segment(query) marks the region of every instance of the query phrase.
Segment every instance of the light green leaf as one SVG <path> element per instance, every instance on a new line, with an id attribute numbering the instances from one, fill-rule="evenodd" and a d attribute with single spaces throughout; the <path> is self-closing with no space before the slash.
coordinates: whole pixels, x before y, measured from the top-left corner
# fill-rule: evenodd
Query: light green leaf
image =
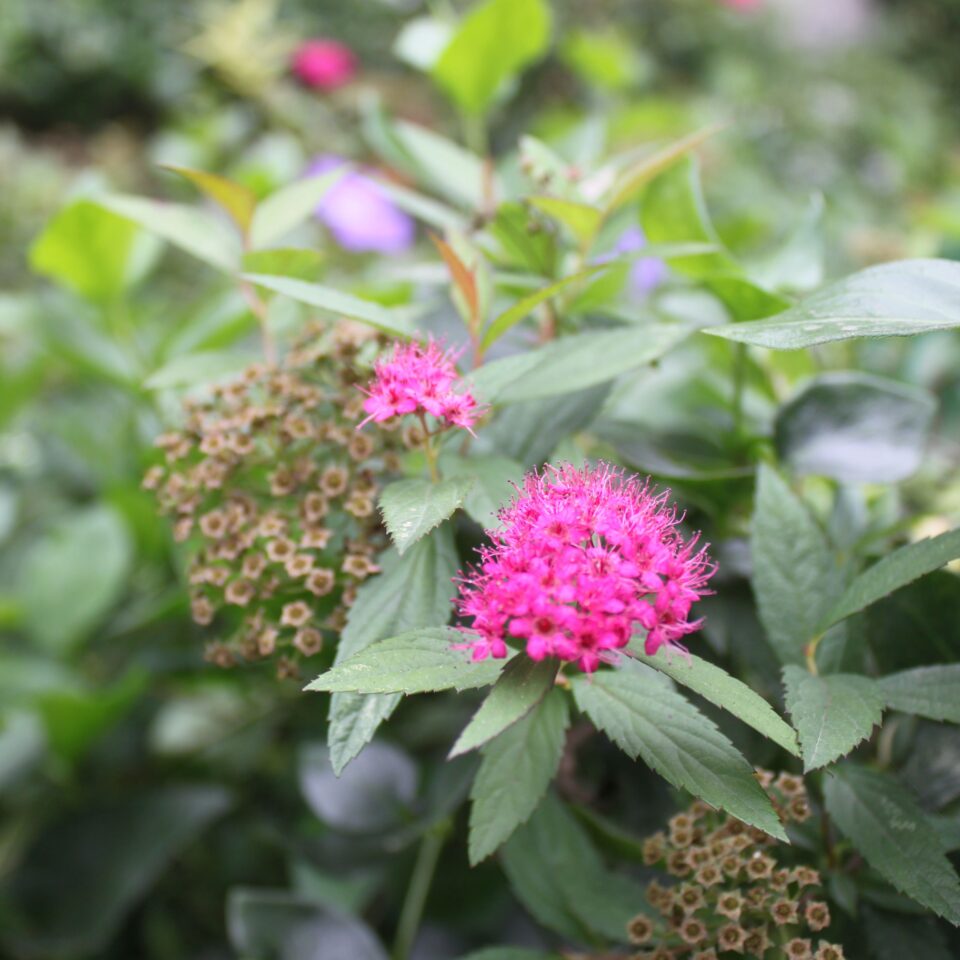
<path id="1" fill-rule="evenodd" d="M 652 657 L 644 653 L 640 642 L 635 639 L 629 647 L 630 655 L 665 674 L 736 717 L 796 756 L 800 755 L 795 732 L 762 697 L 745 684 L 715 665 L 694 655 L 682 656 L 670 656 L 665 649 Z"/>
<path id="2" fill-rule="evenodd" d="M 463 502 L 463 508 L 476 522 L 488 529 L 497 526 L 499 510 L 517 493 L 514 485 L 522 482 L 524 471 L 520 464 L 505 457 L 495 456 L 461 457 L 444 454 L 441 458 L 441 469 L 444 476 L 450 478 L 472 478 L 473 482 Z"/>
<path id="3" fill-rule="evenodd" d="M 602 222 L 601 210 L 584 203 L 548 196 L 535 196 L 528 199 L 529 203 L 569 228 L 571 232 L 582 248 L 588 249 Z"/>
<path id="4" fill-rule="evenodd" d="M 330 669 L 308 685 L 305 690 L 327 692 L 385 693 L 413 694 L 448 689 L 462 690 L 482 687 L 493 684 L 501 671 L 505 662 L 491 659 L 473 663 L 464 650 L 454 649 L 454 645 L 463 642 L 463 633 L 452 628 L 435 627 L 413 630 L 375 643 Z"/>
<path id="5" fill-rule="evenodd" d="M 891 709 L 924 717 L 934 720 L 960 723 L 960 664 L 945 664 L 931 667 L 922 667 L 893 674 L 880 678 L 878 684 L 882 695 Z"/>
<path id="6" fill-rule="evenodd" d="M 247 234 L 257 203 L 256 195 L 246 187 L 218 174 L 167 164 L 163 164 L 164 168 L 176 173 L 186 179 L 226 211 L 242 233 Z"/>
<path id="7" fill-rule="evenodd" d="M 886 556 L 857 576 L 823 620 L 820 631 L 864 609 L 883 597 L 925 575 L 960 557 L 960 529 L 904 546 Z"/>
<path id="8" fill-rule="evenodd" d="M 583 675 L 573 678 L 573 691 L 578 707 L 630 757 L 638 757 L 671 783 L 777 838 L 787 839 L 782 826 L 768 798 L 754 776 L 751 766 L 714 724 L 674 690 L 668 680 L 650 668 L 628 659 L 616 669 L 599 671 L 588 678 Z"/>
<path id="9" fill-rule="evenodd" d="M 642 70 L 642 64 L 637 47 L 629 37 L 611 25 L 603 29 L 588 30 L 582 29 L 569 31 L 563 43 L 562 54 L 564 61 L 587 82 L 604 90 L 619 91 L 628 87 L 637 80 Z"/>
<path id="10" fill-rule="evenodd" d="M 196 207 L 119 194 L 96 198 L 99 205 L 131 221 L 219 270 L 233 274 L 239 267 L 242 250 L 239 236 L 212 213 Z"/>
<path id="11" fill-rule="evenodd" d="M 609 268 L 610 264 L 605 263 L 595 265 L 540 289 L 524 297 L 493 320 L 484 333 L 481 343 L 484 348 L 488 347 L 540 305 L 574 284 L 579 283 Z"/>
<path id="12" fill-rule="evenodd" d="M 622 374 L 660 358 L 689 335 L 690 330 L 678 325 L 665 323 L 626 327 L 595 333 L 585 333 L 564 337 L 543 347 L 485 364 L 466 378 L 485 401 L 501 404 L 517 402 L 567 394 L 611 380 Z"/>
<path id="13" fill-rule="evenodd" d="M 276 292 L 339 317 L 344 317 L 367 324 L 386 333 L 401 337 L 409 337 L 413 331 L 408 319 L 398 311 L 382 307 L 378 304 L 326 286 L 304 282 L 293 278 L 255 274 L 244 274 L 243 279 L 269 290 Z"/>
<path id="14" fill-rule="evenodd" d="M 314 283 L 321 275 L 325 261 L 324 254 L 314 249 L 284 247 L 265 250 L 250 250 L 243 255 L 242 266 L 244 273 L 251 274 L 281 276 Z"/>
<path id="15" fill-rule="evenodd" d="M 449 620 L 451 603 L 455 588 L 452 581 L 459 567 L 459 560 L 450 528 L 440 528 L 414 545 L 401 560 L 390 550 L 381 557 L 382 573 L 367 580 L 361 585 L 338 644 L 334 664 L 338 665 L 371 645 L 396 633 L 445 623 Z M 338 775 L 372 738 L 381 723 L 389 717 L 401 700 L 398 694 L 378 694 L 334 693 L 331 698 L 327 735 L 331 764 Z"/>
<path id="16" fill-rule="evenodd" d="M 753 566 L 753 588 L 760 618 L 775 652 L 782 663 L 802 663 L 805 645 L 817 634 L 822 612 L 837 594 L 838 568 L 825 537 L 804 504 L 794 493 L 774 468 L 761 464 L 758 474 L 751 543 Z"/>
<path id="17" fill-rule="evenodd" d="M 237 374 L 256 359 L 254 355 L 234 350 L 211 350 L 174 357 L 150 375 L 143 383 L 146 388 L 152 390 L 168 389 L 178 387 L 191 387 L 223 379 Z"/>
<path id="18" fill-rule="evenodd" d="M 80 200 L 62 209 L 47 225 L 30 250 L 30 265 L 34 271 L 64 285 L 82 297 L 97 302 L 110 301 L 118 297 L 139 278 L 144 260 L 140 240 L 146 239 L 134 224 L 89 200 Z"/>
<path id="19" fill-rule="evenodd" d="M 569 716 L 565 693 L 555 689 L 528 715 L 507 729 L 483 748 L 483 759 L 472 788 L 469 835 L 469 858 L 472 865 L 479 863 L 505 842 L 518 826 L 527 821 L 539 803 L 553 778 L 561 758 Z"/>
<path id="20" fill-rule="evenodd" d="M 401 555 L 413 544 L 453 514 L 462 504 L 467 493 L 474 483 L 470 478 L 456 477 L 433 483 L 423 478 L 414 478 L 397 481 L 386 486 L 381 492 L 379 504 L 386 528 L 398 551 Z"/>
<path id="21" fill-rule="evenodd" d="M 845 483 L 894 483 L 904 480 L 917 470 L 922 462 L 936 406 L 936 399 L 926 390 L 854 371 L 836 371 L 817 377 L 778 411 L 774 427 L 776 443 L 780 457 L 796 473 L 826 476 Z"/>
<path id="22" fill-rule="evenodd" d="M 438 228 L 445 233 L 464 232 L 469 226 L 467 218 L 442 202 L 381 178 L 376 178 L 377 185 L 396 205 L 419 220 Z"/>
<path id="23" fill-rule="evenodd" d="M 455 26 L 447 20 L 429 16 L 422 16 L 406 21 L 393 43 L 392 52 L 400 60 L 424 72 L 429 72 L 451 40 Z"/>
<path id="24" fill-rule="evenodd" d="M 451 758 L 477 748 L 498 735 L 525 716 L 547 693 L 553 686 L 557 673 L 557 662 L 551 659 L 535 661 L 525 656 L 517 656 L 509 662 L 481 706 L 457 740 L 449 754 Z"/>
<path id="25" fill-rule="evenodd" d="M 947 859 L 938 835 L 917 802 L 893 777 L 848 763 L 832 771 L 825 781 L 824 792 L 826 810 L 834 824 L 852 843 L 868 863 L 897 889 L 955 925 L 960 925 L 960 880 Z"/>
<path id="26" fill-rule="evenodd" d="M 704 331 L 716 336 L 771 349 L 792 350 L 835 341 L 868 337 L 905 336 L 960 327 L 960 262 L 934 259 L 917 259 L 884 264 L 863 270 L 808 297 L 792 308 L 761 322 L 713 327 Z"/>
<path id="27" fill-rule="evenodd" d="M 250 242 L 253 249 L 262 249 L 271 246 L 310 217 L 319 203 L 330 189 L 350 168 L 349 164 L 344 165 L 317 176 L 308 177 L 281 188 L 260 202 L 253 213 L 250 225 Z"/>
<path id="28" fill-rule="evenodd" d="M 550 40 L 551 14 L 549 5 L 542 0 L 483 0 L 466 17 L 432 69 L 435 80 L 463 111 L 472 114 L 481 114 L 487 111 L 506 83 L 545 53 Z"/>
<path id="29" fill-rule="evenodd" d="M 881 723 L 884 699 L 874 680 L 867 677 L 851 674 L 836 674 L 816 677 L 799 666 L 787 665 L 783 672 L 786 706 L 798 731 L 806 772 L 829 764 L 848 753 Z"/>
<path id="30" fill-rule="evenodd" d="M 122 519 L 113 509 L 100 505 L 82 509 L 57 522 L 48 533 L 32 544 L 21 563 L 19 595 L 26 627 L 39 643 L 55 651 L 65 651 L 78 643 L 103 619 L 122 594 L 133 557 L 133 547 L 128 529 Z"/>

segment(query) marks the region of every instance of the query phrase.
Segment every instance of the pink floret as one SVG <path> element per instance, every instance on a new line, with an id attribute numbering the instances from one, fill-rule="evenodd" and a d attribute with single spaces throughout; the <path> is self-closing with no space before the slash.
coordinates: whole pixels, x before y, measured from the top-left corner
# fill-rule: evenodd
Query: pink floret
<path id="1" fill-rule="evenodd" d="M 506 656 L 508 637 L 523 642 L 527 656 L 538 661 L 551 656 L 591 673 L 625 647 L 639 627 L 646 631 L 645 651 L 652 656 L 662 647 L 684 651 L 679 639 L 699 629 L 702 620 L 689 618 L 693 604 L 708 592 L 705 586 L 714 569 L 696 539 L 684 540 L 678 529 L 678 518 L 665 493 L 654 493 L 647 483 L 602 463 L 595 468 L 566 466 L 529 474 L 514 501 L 500 512 L 501 526 L 492 534 L 492 545 L 481 549 L 480 563 L 461 580 L 457 611 L 472 622 L 463 632 L 475 659 Z"/>

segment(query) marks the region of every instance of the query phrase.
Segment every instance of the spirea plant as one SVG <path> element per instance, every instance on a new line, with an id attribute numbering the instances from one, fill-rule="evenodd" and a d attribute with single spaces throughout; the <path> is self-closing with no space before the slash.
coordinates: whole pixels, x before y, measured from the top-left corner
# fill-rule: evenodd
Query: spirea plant
<path id="1" fill-rule="evenodd" d="M 461 121 L 457 139 L 369 107 L 364 123 L 377 157 L 349 167 L 320 157 L 295 181 L 266 196 L 217 173 L 172 167 L 202 198 L 193 204 L 113 194 L 84 202 L 83 219 L 160 238 L 206 264 L 244 307 L 245 347 L 152 353 L 141 381 L 166 423 L 144 481 L 169 523 L 199 647 L 237 683 L 271 659 L 285 698 L 310 731 L 293 746 L 302 798 L 289 822 L 313 815 L 310 830 L 271 822 L 278 857 L 290 866 L 291 889 L 233 889 L 227 911 L 233 944 L 241 955 L 284 955 L 300 917 L 341 926 L 356 956 L 410 958 L 419 929 L 447 892 L 499 918 L 504 900 L 526 917 L 515 925 L 467 924 L 460 945 L 477 960 L 588 958 L 828 960 L 909 956 L 889 945 L 923 942 L 931 960 L 949 957 L 960 915 L 956 776 L 939 778 L 938 750 L 956 750 L 960 681 L 954 612 L 959 609 L 957 501 L 939 495 L 956 455 L 936 425 L 937 396 L 909 379 L 904 353 L 920 342 L 946 343 L 960 325 L 960 264 L 943 258 L 890 261 L 823 282 L 815 218 L 747 262 L 727 246 L 708 214 L 698 160 L 738 132 L 718 124 L 669 140 L 609 150 L 601 129 L 584 121 L 550 142 L 529 135 L 491 146 L 490 126 L 520 74 L 548 54 L 553 20 L 545 0 L 484 0 L 456 24 L 429 18 L 437 57 L 418 59 Z M 313 42 L 295 54 L 299 82 L 318 91 L 348 83 L 355 64 Z M 349 261 L 327 284 L 317 246 Z M 383 896 L 387 874 L 405 876 L 400 896 Z M 354 223 L 375 197 L 373 223 Z"/>

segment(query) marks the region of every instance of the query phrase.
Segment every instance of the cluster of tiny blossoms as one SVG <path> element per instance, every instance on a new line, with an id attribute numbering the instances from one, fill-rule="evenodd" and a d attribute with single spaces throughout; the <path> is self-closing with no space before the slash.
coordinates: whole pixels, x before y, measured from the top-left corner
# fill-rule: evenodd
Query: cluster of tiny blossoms
<path id="1" fill-rule="evenodd" d="M 430 339 L 426 345 L 415 342 L 395 344 L 392 354 L 378 360 L 375 366 L 375 375 L 364 391 L 368 395 L 362 406 L 368 415 L 360 427 L 371 421 L 379 423 L 408 414 L 415 414 L 423 420 L 428 415 L 442 422 L 445 427 L 459 427 L 473 433 L 472 427 L 482 411 L 473 395 L 469 391 L 457 389 L 459 377 L 455 364 L 455 356 Z"/>
<path id="2" fill-rule="evenodd" d="M 589 673 L 629 642 L 637 626 L 646 630 L 646 652 L 653 655 L 662 646 L 681 649 L 679 638 L 698 629 L 701 621 L 690 620 L 691 607 L 703 594 L 712 570 L 704 550 L 678 533 L 678 518 L 665 493 L 655 494 L 645 482 L 602 463 L 595 468 L 548 467 L 544 473 L 528 475 L 515 500 L 500 512 L 500 527 L 492 533 L 492 545 L 481 549 L 481 562 L 460 582 L 459 615 L 473 620 L 465 632 L 475 660 L 506 655 L 508 637 L 523 641 L 528 656 L 537 661 L 549 656 L 575 663 Z"/>
<path id="3" fill-rule="evenodd" d="M 784 867 L 776 860 L 782 844 L 761 831 L 697 801 L 687 810 L 670 819 L 668 832 L 660 832 L 645 840 L 643 854 L 648 866 L 661 866 L 678 882 L 666 886 L 654 881 L 647 887 L 648 900 L 661 918 L 641 913 L 627 925 L 631 942 L 644 946 L 631 960 L 710 960 L 737 955 L 756 958 L 775 957 L 791 960 L 843 960 L 842 947 L 821 940 L 817 945 L 807 933 L 818 933 L 830 925 L 829 905 L 815 895 L 821 881 L 817 871 L 806 866 Z M 804 821 L 811 815 L 803 779 L 785 774 L 775 778 L 764 770 L 759 776 L 783 822 Z"/>
<path id="4" fill-rule="evenodd" d="M 343 323 L 330 332 L 314 330 L 288 355 L 281 367 L 252 366 L 235 382 L 214 389 L 209 399 L 187 403 L 184 429 L 162 435 L 156 443 L 165 452 L 165 463 L 149 469 L 143 485 L 155 491 L 162 511 L 173 518 L 175 540 L 189 541 L 193 549 L 188 573 L 193 620 L 204 626 L 216 621 L 222 638 L 207 647 L 208 660 L 227 667 L 238 659 L 259 660 L 279 653 L 278 672 L 283 676 L 297 675 L 297 660 L 320 651 L 326 631 L 339 631 L 361 581 L 378 570 L 375 557 L 387 544 L 375 508 L 379 476 L 397 470 L 400 439 L 389 432 L 370 437 L 355 432 L 363 398 L 357 388 L 380 344 L 366 329 Z"/>

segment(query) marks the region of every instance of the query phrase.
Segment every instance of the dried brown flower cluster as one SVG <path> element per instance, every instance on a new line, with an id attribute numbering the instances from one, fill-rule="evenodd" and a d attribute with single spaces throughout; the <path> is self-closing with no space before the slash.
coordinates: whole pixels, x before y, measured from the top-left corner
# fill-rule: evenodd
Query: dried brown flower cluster
<path id="1" fill-rule="evenodd" d="M 654 881 L 647 887 L 648 900 L 661 917 L 639 913 L 627 927 L 631 942 L 645 947 L 633 956 L 638 960 L 711 960 L 738 955 L 762 960 L 774 948 L 790 960 L 843 960 L 842 948 L 822 940 L 816 945 L 806 933 L 819 933 L 831 923 L 828 905 L 814 896 L 821 879 L 816 870 L 803 866 L 787 868 L 777 862 L 778 840 L 696 800 L 687 811 L 670 819 L 668 832 L 660 832 L 644 841 L 644 860 L 649 866 L 660 865 L 679 882 L 666 886 Z M 784 823 L 805 821 L 811 814 L 803 779 L 785 774 L 776 777 L 766 772 L 758 774 Z"/>
<path id="2" fill-rule="evenodd" d="M 234 382 L 214 389 L 209 399 L 185 403 L 185 427 L 157 438 L 166 463 L 149 469 L 143 486 L 155 491 L 162 511 L 173 518 L 175 539 L 195 545 L 188 572 L 193 619 L 203 626 L 217 619 L 225 638 L 208 645 L 207 658 L 221 666 L 278 655 L 279 675 L 296 675 L 298 659 L 316 654 L 322 647 L 325 632 L 341 630 L 360 581 L 378 570 L 375 558 L 387 544 L 375 506 L 381 477 L 397 470 L 403 442 L 397 432 L 357 433 L 364 397 L 358 387 L 369 375 L 369 366 L 383 342 L 365 329 L 342 323 L 330 331 L 315 329 L 293 349 L 279 368 L 254 365 Z"/>

